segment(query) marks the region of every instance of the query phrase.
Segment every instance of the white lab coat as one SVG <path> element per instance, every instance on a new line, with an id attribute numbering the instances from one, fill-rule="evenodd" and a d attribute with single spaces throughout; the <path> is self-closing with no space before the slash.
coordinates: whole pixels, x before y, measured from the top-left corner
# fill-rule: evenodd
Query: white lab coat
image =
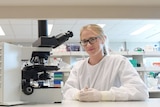
<path id="1" fill-rule="evenodd" d="M 74 95 L 80 90 L 86 87 L 90 88 L 94 88 L 102 92 L 102 100 L 120 101 L 121 100 L 125 101 L 130 100 L 145 100 L 149 97 L 147 88 L 143 81 L 140 77 L 138 73 L 126 57 L 119 55 L 108 55 L 110 56 L 105 56 L 98 64 L 94 65 L 92 65 L 88 64 L 88 59 L 90 58 L 86 58 L 85 60 L 78 61 L 73 68 L 70 73 L 70 75 L 63 88 L 63 91 L 64 99 L 74 99 Z"/>

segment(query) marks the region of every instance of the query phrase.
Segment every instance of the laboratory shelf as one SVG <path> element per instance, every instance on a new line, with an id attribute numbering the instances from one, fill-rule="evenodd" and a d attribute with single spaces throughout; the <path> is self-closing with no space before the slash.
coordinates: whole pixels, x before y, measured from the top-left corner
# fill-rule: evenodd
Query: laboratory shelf
<path id="1" fill-rule="evenodd" d="M 160 89 L 148 89 L 149 93 L 160 93 Z"/>
<path id="2" fill-rule="evenodd" d="M 135 67 L 135 68 L 137 71 L 146 72 L 160 72 L 160 67 Z"/>

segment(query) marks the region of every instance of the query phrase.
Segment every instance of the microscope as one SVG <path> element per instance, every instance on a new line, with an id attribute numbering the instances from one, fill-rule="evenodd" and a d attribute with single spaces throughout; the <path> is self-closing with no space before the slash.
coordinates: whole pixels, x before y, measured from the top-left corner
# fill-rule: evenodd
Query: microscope
<path id="1" fill-rule="evenodd" d="M 49 55 L 50 57 L 50 51 L 45 51 L 44 52 L 43 47 L 50 48 L 55 48 L 59 46 L 69 39 L 69 38 L 73 36 L 73 33 L 70 31 L 65 32 L 67 33 L 61 33 L 55 36 L 49 37 L 45 36 L 47 31 L 47 21 L 45 20 L 40 20 L 38 21 L 39 29 L 39 37 L 32 45 L 33 47 L 37 47 L 42 48 L 42 51 L 38 50 L 39 51 L 32 51 L 32 54 L 30 60 L 30 64 L 27 63 L 22 69 L 22 85 L 21 83 L 22 91 L 22 101 L 25 101 L 31 103 L 57 103 L 61 102 L 62 98 L 62 92 L 61 87 L 55 87 L 50 84 L 50 82 L 52 78 L 50 74 L 51 74 L 51 72 L 55 71 L 55 72 L 60 69 L 57 65 L 49 65 L 46 63 L 48 60 Z"/>

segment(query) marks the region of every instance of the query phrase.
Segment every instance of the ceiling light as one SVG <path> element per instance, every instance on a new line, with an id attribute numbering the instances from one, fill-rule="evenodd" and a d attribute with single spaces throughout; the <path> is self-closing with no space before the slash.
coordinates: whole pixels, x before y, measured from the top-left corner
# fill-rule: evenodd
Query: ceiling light
<path id="1" fill-rule="evenodd" d="M 53 24 L 48 24 L 48 35 L 51 35 L 52 27 L 53 29 Z"/>
<path id="2" fill-rule="evenodd" d="M 1 26 L 0 27 L 0 36 L 5 36 L 5 34 Z"/>
<path id="3" fill-rule="evenodd" d="M 96 24 L 98 25 L 102 28 L 107 24 Z"/>
<path id="4" fill-rule="evenodd" d="M 152 24 L 148 24 L 139 29 L 131 33 L 130 35 L 137 35 L 147 30 L 152 28 L 154 25 Z"/>

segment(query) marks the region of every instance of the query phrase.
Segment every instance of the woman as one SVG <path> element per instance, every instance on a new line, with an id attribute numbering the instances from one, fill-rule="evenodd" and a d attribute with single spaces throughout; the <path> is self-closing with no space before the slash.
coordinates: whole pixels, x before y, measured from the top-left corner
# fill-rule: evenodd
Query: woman
<path id="1" fill-rule="evenodd" d="M 135 69 L 132 65 L 127 58 L 120 55 L 107 55 L 105 44 L 107 38 L 106 37 L 101 27 L 95 24 L 90 24 L 85 26 L 81 29 L 80 36 L 81 41 L 80 42 L 84 49 L 89 55 L 89 57 L 83 60 L 77 62 L 73 68 L 70 73 L 70 75 L 63 88 L 63 91 L 64 99 L 69 99 L 83 101 L 117 101 L 138 100 L 144 100 L 148 99 L 148 93 L 146 85 L 144 83 Z"/>

